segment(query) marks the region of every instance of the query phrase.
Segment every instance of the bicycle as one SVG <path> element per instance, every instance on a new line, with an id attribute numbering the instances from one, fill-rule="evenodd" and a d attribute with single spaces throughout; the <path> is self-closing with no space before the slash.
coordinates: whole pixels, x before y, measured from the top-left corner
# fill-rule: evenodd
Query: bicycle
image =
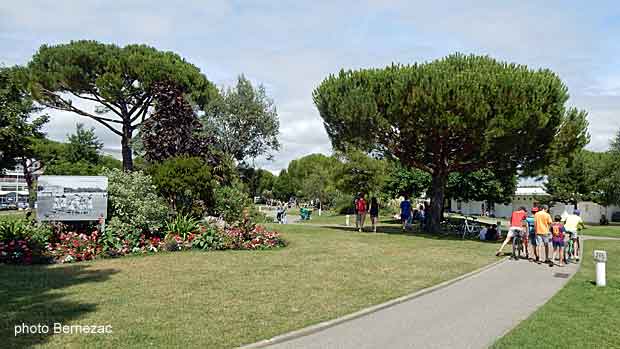
<path id="1" fill-rule="evenodd" d="M 481 228 L 475 217 L 471 217 L 466 216 L 460 226 L 457 232 L 463 237 L 461 239 L 478 237 L 480 232 Z M 471 219 L 471 225 L 469 222 L 470 217 Z"/>
<path id="2" fill-rule="evenodd" d="M 519 260 L 521 258 L 521 254 L 526 251 L 525 250 L 523 242 L 524 237 L 526 233 L 522 231 L 522 232 L 517 233 L 513 236 L 512 247 L 512 256 L 515 260 Z"/>

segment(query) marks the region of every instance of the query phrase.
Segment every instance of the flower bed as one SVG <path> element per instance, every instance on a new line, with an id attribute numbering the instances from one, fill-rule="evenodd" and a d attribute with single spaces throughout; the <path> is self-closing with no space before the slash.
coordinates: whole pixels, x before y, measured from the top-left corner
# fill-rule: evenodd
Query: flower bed
<path id="1" fill-rule="evenodd" d="M 15 264 L 31 264 L 33 259 L 32 248 L 30 245 L 32 243 L 28 239 L 24 240 L 20 239 L 21 240 L 10 240 L 6 242 L 0 242 L 0 263 Z"/>
<path id="2" fill-rule="evenodd" d="M 118 257 L 131 254 L 147 254 L 165 251 L 177 251 L 194 249 L 207 250 L 259 250 L 283 247 L 286 243 L 277 232 L 268 231 L 264 227 L 253 224 L 249 214 L 245 211 L 241 223 L 231 226 L 220 220 L 200 222 L 188 216 L 178 216 L 166 224 L 164 230 L 149 230 L 113 219 L 102 234 L 92 226 L 75 226 L 71 228 L 62 224 L 42 224 L 25 220 L 16 220 L 8 222 L 0 222 L 0 263 L 22 264 L 43 263 L 69 263 L 90 260 L 101 257 Z"/>
<path id="3" fill-rule="evenodd" d="M 47 251 L 48 255 L 58 262 L 63 263 L 80 261 L 93 259 L 101 253 L 102 249 L 101 245 L 98 241 L 98 236 L 97 232 L 94 232 L 89 235 L 72 232 L 61 233 L 59 237 L 59 242 L 53 244 L 48 242 L 47 247 Z"/>

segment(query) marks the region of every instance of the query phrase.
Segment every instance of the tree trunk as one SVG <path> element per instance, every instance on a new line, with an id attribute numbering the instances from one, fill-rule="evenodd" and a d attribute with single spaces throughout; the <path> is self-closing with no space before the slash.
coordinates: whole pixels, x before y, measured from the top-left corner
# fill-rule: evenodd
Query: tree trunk
<path id="1" fill-rule="evenodd" d="M 429 223 L 427 227 L 428 232 L 435 233 L 440 232 L 440 224 L 443 214 L 443 210 L 445 194 L 445 189 L 447 184 L 448 174 L 441 172 L 433 175 L 431 186 L 431 202 L 430 219 Z"/>
<path id="2" fill-rule="evenodd" d="M 131 144 L 132 138 L 132 131 L 131 126 L 123 125 L 123 135 L 121 139 L 121 143 L 122 161 L 124 171 L 132 171 L 133 169 L 132 148 Z"/>
<path id="3" fill-rule="evenodd" d="M 35 199 L 34 176 L 33 176 L 31 164 L 29 164 L 29 160 L 25 157 L 21 159 L 21 165 L 22 163 L 24 177 L 26 181 L 28 189 L 28 200 L 29 208 L 34 209 Z"/>

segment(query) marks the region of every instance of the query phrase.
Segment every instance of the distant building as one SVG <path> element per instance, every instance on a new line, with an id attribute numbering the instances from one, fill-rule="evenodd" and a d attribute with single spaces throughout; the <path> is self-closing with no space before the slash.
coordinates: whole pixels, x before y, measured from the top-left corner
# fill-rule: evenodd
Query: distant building
<path id="1" fill-rule="evenodd" d="M 18 202 L 28 202 L 28 190 L 26 181 L 23 174 L 23 167 L 20 165 L 16 165 L 14 169 L 6 170 L 4 173 L 0 174 L 0 203 L 11 204 L 15 204 Z"/>
<path id="2" fill-rule="evenodd" d="M 510 203 L 508 205 L 489 203 L 481 201 L 469 201 L 465 202 L 457 200 L 451 200 L 449 210 L 453 212 L 458 212 L 467 215 L 492 215 L 496 217 L 509 218 L 512 212 L 522 206 L 526 207 L 529 211 L 536 204 L 549 195 L 545 190 L 544 186 L 542 181 L 531 179 L 522 179 L 519 183 Z M 586 223 L 598 223 L 602 214 L 606 215 L 608 219 L 616 212 L 620 212 L 620 207 L 614 206 L 605 207 L 592 202 L 579 202 L 577 206 L 580 211 L 582 217 Z M 566 216 L 574 210 L 573 205 L 567 205 L 559 203 L 550 208 L 550 214 L 555 215 Z"/>
<path id="3" fill-rule="evenodd" d="M 0 204 L 16 204 L 19 202 L 28 203 L 28 189 L 26 180 L 24 176 L 23 166 L 21 164 L 17 164 L 13 169 L 6 169 L 4 172 L 0 171 Z M 33 173 L 34 181 L 43 173 L 43 170 L 38 170 Z"/>

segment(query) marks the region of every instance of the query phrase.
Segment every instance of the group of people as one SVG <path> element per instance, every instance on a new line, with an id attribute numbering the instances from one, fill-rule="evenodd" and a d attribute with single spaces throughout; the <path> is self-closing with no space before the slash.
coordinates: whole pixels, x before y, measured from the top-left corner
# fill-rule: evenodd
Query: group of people
<path id="1" fill-rule="evenodd" d="M 276 219 L 279 224 L 286 224 L 287 222 L 286 210 L 286 206 L 281 204 L 277 207 L 276 212 Z"/>
<path id="2" fill-rule="evenodd" d="M 354 200 L 354 206 L 356 221 L 356 228 L 359 232 L 363 232 L 366 215 L 369 214 L 371 220 L 372 230 L 374 232 L 376 232 L 379 213 L 379 206 L 376 197 L 371 198 L 370 202 L 367 202 L 365 198 L 365 193 L 359 192 Z"/>
<path id="3" fill-rule="evenodd" d="M 540 207 L 533 207 L 529 215 L 525 207 L 513 212 L 511 216 L 510 226 L 506 238 L 495 255 L 499 256 L 509 241 L 513 239 L 513 258 L 518 259 L 519 255 L 515 254 L 515 244 L 520 238 L 527 259 L 538 263 L 545 263 L 553 265 L 553 259 L 557 259 L 560 266 L 570 262 L 574 259 L 579 260 L 580 245 L 579 232 L 585 226 L 578 209 L 574 210 L 572 214 L 567 215 L 564 219 L 558 215 L 551 217 L 548 206 L 544 205 Z M 530 259 L 530 246 L 534 258 Z M 551 256 L 549 244 L 552 248 Z M 542 261 L 543 251 L 545 259 Z"/>
<path id="4" fill-rule="evenodd" d="M 359 192 L 354 199 L 354 207 L 356 220 L 355 225 L 359 232 L 363 232 L 366 216 L 370 215 L 371 224 L 373 233 L 377 231 L 377 227 L 379 212 L 379 205 L 376 197 L 372 197 L 368 203 L 363 192 Z M 402 224 L 402 229 L 405 230 L 417 221 L 423 226 L 426 221 L 426 212 L 427 210 L 424 205 L 420 205 L 418 209 L 414 206 L 407 195 L 405 195 L 404 199 L 400 204 L 400 217 Z"/>
<path id="5" fill-rule="evenodd" d="M 400 211 L 401 209 L 400 217 L 402 225 L 402 229 L 405 230 L 412 225 L 417 221 L 419 221 L 422 229 L 423 229 L 427 217 L 425 205 L 421 205 L 417 208 L 412 204 L 407 195 L 405 195 L 403 200 L 400 204 Z"/>

